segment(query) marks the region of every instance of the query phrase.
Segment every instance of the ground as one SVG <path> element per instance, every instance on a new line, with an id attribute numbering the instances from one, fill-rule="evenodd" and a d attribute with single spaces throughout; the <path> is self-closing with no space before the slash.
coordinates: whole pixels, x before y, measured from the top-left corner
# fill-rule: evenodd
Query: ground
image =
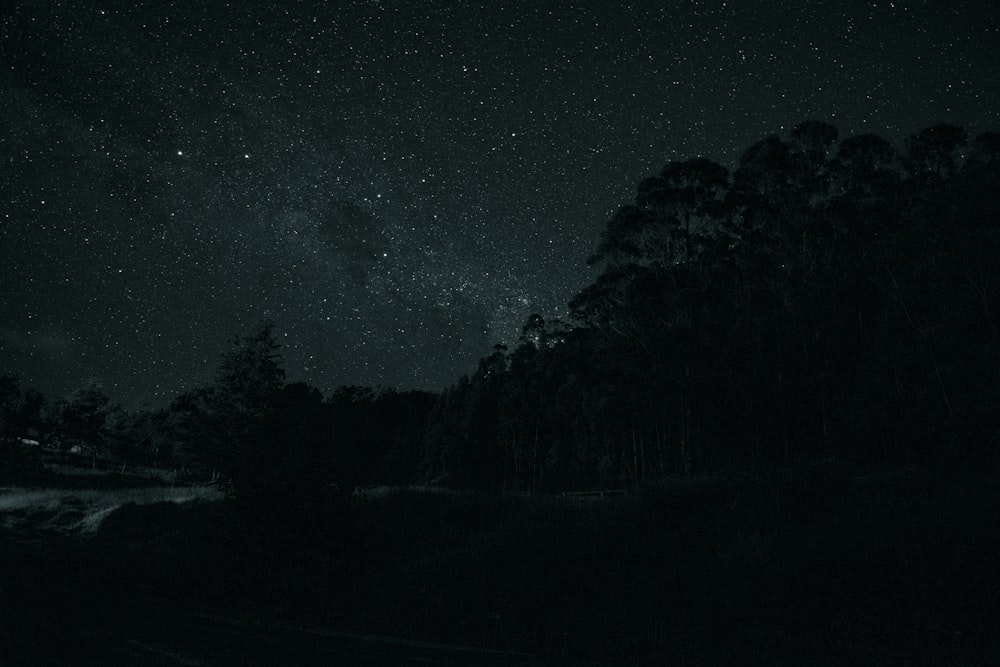
<path id="1" fill-rule="evenodd" d="M 995 566 L 1000 547 L 1000 489 L 985 471 L 944 475 L 906 468 L 881 471 L 780 471 L 728 479 L 708 478 L 602 499 L 430 493 L 426 490 L 383 491 L 365 498 L 293 499 L 256 505 L 211 499 L 210 490 L 145 488 L 108 491 L 120 506 L 95 518 L 109 506 L 99 492 L 64 491 L 65 509 L 56 490 L 1 491 L 0 570 L 9 574 L 0 585 L 0 642 L 9 664 L 399 664 L 509 664 L 513 665 L 630 664 L 988 664 L 999 652 L 1000 569 Z"/>

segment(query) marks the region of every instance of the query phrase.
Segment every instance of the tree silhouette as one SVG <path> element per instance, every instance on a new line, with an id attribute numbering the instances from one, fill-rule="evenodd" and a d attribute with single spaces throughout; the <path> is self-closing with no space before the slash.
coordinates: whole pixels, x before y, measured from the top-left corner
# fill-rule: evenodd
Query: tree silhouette
<path id="1" fill-rule="evenodd" d="M 929 455 L 944 433 L 993 428 L 971 407 L 997 391 L 997 381 L 976 380 L 975 399 L 962 390 L 963 380 L 995 344 L 997 283 L 989 266 L 997 251 L 996 224 L 997 134 L 981 134 L 961 170 L 958 153 L 965 132 L 943 124 L 914 134 L 901 161 L 886 140 L 873 134 L 850 137 L 837 144 L 837 128 L 821 121 L 806 121 L 793 128 L 789 142 L 773 134 L 746 149 L 733 176 L 703 160 L 677 161 L 639 184 L 635 202 L 621 207 L 607 223 L 590 263 L 602 266 L 600 274 L 568 303 L 576 328 L 551 350 L 539 346 L 545 320 L 533 315 L 502 379 L 500 434 L 508 442 L 514 480 L 544 479 L 546 488 L 601 479 L 645 480 L 652 476 L 710 468 L 729 461 L 787 463 L 824 452 L 859 458 Z M 546 436 L 540 472 L 526 473 L 531 431 Z M 985 338 L 973 342 L 969 331 L 983 331 Z M 958 429 L 960 414 L 976 412 Z"/>
<path id="2" fill-rule="evenodd" d="M 44 396 L 33 388 L 22 389 L 18 378 L 11 376 L 0 376 L 0 482 L 18 482 L 29 481 L 42 470 L 40 455 L 36 450 L 24 447 L 21 439 L 27 436 L 38 437 L 42 427 L 41 413 L 44 403 Z"/>
<path id="3" fill-rule="evenodd" d="M 953 125 L 942 123 L 913 134 L 907 140 L 907 153 L 903 160 L 904 165 L 913 178 L 933 178 L 938 180 L 950 177 L 958 167 L 958 150 L 966 145 L 967 135 L 964 129 Z"/>
<path id="4" fill-rule="evenodd" d="M 55 430 L 70 444 L 77 444 L 96 449 L 103 448 L 106 439 L 105 426 L 111 410 L 110 398 L 106 395 L 100 383 L 94 381 L 72 393 L 68 398 L 57 401 L 54 406 L 55 420 Z"/>
<path id="5" fill-rule="evenodd" d="M 825 122 L 816 120 L 809 120 L 796 125 L 791 134 L 793 142 L 813 163 L 819 163 L 826 159 L 829 149 L 837 141 L 839 134 L 837 128 Z"/>
<path id="6" fill-rule="evenodd" d="M 784 137 L 768 135 L 745 150 L 734 173 L 704 158 L 669 162 L 659 173 L 639 182 L 635 196 L 608 219 L 589 261 L 599 274 L 568 303 L 573 327 L 533 314 L 527 318 L 515 349 L 498 346 L 474 370 L 437 396 L 342 386 L 326 401 L 307 385 L 284 386 L 271 323 L 235 340 L 212 385 L 180 397 L 166 418 L 179 422 L 213 466 L 226 471 L 244 493 L 297 480 L 314 489 L 334 477 L 350 486 L 418 478 L 467 488 L 540 492 L 603 485 L 643 485 L 668 476 L 766 466 L 787 466 L 833 455 L 859 462 L 997 458 L 999 431 L 990 407 L 1000 398 L 1000 375 L 994 371 L 1000 346 L 1000 284 L 995 267 L 1000 245 L 995 191 L 1000 182 L 1000 134 L 987 132 L 973 140 L 968 159 L 961 164 L 964 129 L 942 124 L 912 134 L 902 159 L 884 138 L 870 134 L 844 138 L 824 121 L 806 120 Z"/>
<path id="7" fill-rule="evenodd" d="M 34 435 L 39 435 L 44 430 L 43 417 L 43 412 L 45 405 L 45 396 L 33 387 L 22 388 L 19 379 L 13 376 L 0 376 L 0 437 L 14 438 L 29 435 L 30 431 L 35 431 Z"/>
<path id="8" fill-rule="evenodd" d="M 230 341 L 228 350 L 221 356 L 213 384 L 183 394 L 173 401 L 166 419 L 176 448 L 183 449 L 217 475 L 221 474 L 238 494 L 251 493 L 263 483 L 264 472 L 270 463 L 261 456 L 265 438 L 265 428 L 284 381 L 284 372 L 280 364 L 279 346 L 273 333 L 274 323 L 268 319 L 255 324 L 247 334 L 234 336 Z"/>
<path id="9" fill-rule="evenodd" d="M 976 137 L 973 141 L 972 150 L 964 166 L 967 168 L 988 168 L 996 165 L 1000 160 L 1000 132 L 984 132 Z"/>

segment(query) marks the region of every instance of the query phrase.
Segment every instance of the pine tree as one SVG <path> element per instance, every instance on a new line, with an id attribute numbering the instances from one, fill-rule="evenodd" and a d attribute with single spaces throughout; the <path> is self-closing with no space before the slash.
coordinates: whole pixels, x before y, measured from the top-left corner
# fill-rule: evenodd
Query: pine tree
<path id="1" fill-rule="evenodd" d="M 204 393 L 197 412 L 204 440 L 201 456 L 216 472 L 233 485 L 236 493 L 248 491 L 259 482 L 260 474 L 269 463 L 260 459 L 262 431 L 284 382 L 284 372 L 280 364 L 279 345 L 275 340 L 273 332 L 274 324 L 270 319 L 257 323 L 248 334 L 234 337 L 230 342 L 230 349 L 223 355 L 217 371 L 215 383 Z"/>

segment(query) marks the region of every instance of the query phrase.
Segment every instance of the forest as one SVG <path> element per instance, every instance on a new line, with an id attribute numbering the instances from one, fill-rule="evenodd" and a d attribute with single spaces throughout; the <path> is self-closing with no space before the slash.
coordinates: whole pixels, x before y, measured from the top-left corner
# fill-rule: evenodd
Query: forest
<path id="1" fill-rule="evenodd" d="M 182 587 L 184 600 L 267 608 L 343 626 L 347 617 L 382 632 L 577 659 L 590 658 L 633 664 L 702 664 L 729 656 L 698 621 L 732 635 L 731 646 L 754 644 L 768 660 L 821 655 L 831 661 L 879 654 L 880 636 L 769 653 L 767 637 L 811 636 L 826 618 L 814 608 L 814 625 L 789 628 L 778 610 L 783 599 L 834 599 L 832 614 L 857 637 L 859 619 L 877 624 L 915 600 L 953 611 L 955 629 L 934 615 L 906 620 L 887 652 L 919 644 L 935 664 L 969 664 L 999 646 L 986 633 L 988 609 L 1000 598 L 1000 580 L 983 565 L 1000 540 L 991 522 L 1000 461 L 1000 132 L 970 136 L 960 127 L 941 123 L 910 135 L 900 151 L 875 134 L 843 138 L 831 124 L 812 119 L 746 148 L 733 171 L 704 157 L 672 162 L 636 185 L 635 196 L 608 220 L 588 259 L 598 277 L 570 300 L 568 322 L 528 313 L 517 344 L 499 345 L 441 393 L 346 386 L 327 394 L 306 384 L 286 382 L 273 322 L 263 321 L 232 338 L 210 384 L 189 390 L 160 410 L 126 411 L 95 385 L 54 400 L 8 376 L 0 380 L 0 483 L 54 484 L 41 451 L 75 452 L 116 468 L 172 469 L 179 483 L 210 480 L 230 499 L 204 522 L 225 520 L 222 542 L 262 544 L 257 561 L 217 555 L 197 520 L 187 547 L 157 547 L 149 534 L 124 531 L 149 561 L 140 566 L 147 593 Z M 479 534 L 482 568 L 501 580 L 518 561 L 526 579 L 492 603 L 474 603 L 443 583 L 446 568 L 474 580 L 480 570 L 462 555 L 468 534 Z M 852 584 L 840 597 L 818 582 L 816 563 L 851 579 L 870 547 L 906 582 L 865 570 L 859 581 L 901 584 L 852 617 Z M 626 601 L 594 620 L 551 615 L 571 599 L 592 610 L 613 590 Z M 604 505 L 557 505 L 556 500 L 592 490 L 622 494 Z M 392 501 L 365 498 L 365 489 L 410 486 L 440 489 L 438 496 L 399 491 Z M 440 628 L 417 599 L 433 582 L 442 587 Z M 924 588 L 937 560 L 962 595 Z M 844 551 L 838 565 L 820 555 L 828 541 Z M 187 558 L 202 574 L 157 565 Z M 904 555 L 937 538 L 930 556 Z M 564 588 L 545 589 L 553 565 Z M 377 574 L 380 584 L 378 596 L 360 584 Z M 106 559 L 110 546 L 100 542 L 90 557 Z M 877 537 L 876 514 L 894 526 Z M 555 565 L 534 550 L 560 554 Z"/>
<path id="2" fill-rule="evenodd" d="M 987 132 L 969 142 L 962 128 L 941 124 L 911 135 L 901 156 L 878 135 L 853 136 L 839 143 L 836 127 L 809 120 L 795 127 L 787 141 L 772 135 L 747 148 L 734 172 L 703 158 L 671 162 L 637 186 L 635 200 L 614 213 L 587 261 L 601 268 L 597 280 L 570 300 L 571 323 L 528 315 L 517 346 L 498 345 L 475 369 L 440 393 L 344 386 L 325 397 L 315 388 L 285 381 L 271 321 L 233 339 L 211 385 L 188 391 L 160 411 L 126 412 L 94 385 L 52 402 L 7 376 L 0 387 L 4 432 L 105 451 L 123 460 L 201 465 L 255 488 L 261 475 L 304 485 L 338 481 L 351 485 L 436 481 L 453 487 L 543 493 L 594 488 L 634 488 L 656 480 L 754 465 L 783 465 L 832 458 L 859 463 L 1000 464 L 997 417 L 1000 284 L 997 192 L 1000 133 Z"/>

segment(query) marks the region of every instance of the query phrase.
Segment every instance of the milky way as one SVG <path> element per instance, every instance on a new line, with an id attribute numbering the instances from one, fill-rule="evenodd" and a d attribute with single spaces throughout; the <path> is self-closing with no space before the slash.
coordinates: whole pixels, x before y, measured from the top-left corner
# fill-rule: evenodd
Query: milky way
<path id="1" fill-rule="evenodd" d="M 0 82 L 3 171 L 0 180 L 0 373 L 15 373 L 46 391 L 62 393 L 97 378 L 116 401 L 155 405 L 209 380 L 226 340 L 265 316 L 276 320 L 289 379 L 307 381 L 327 391 L 344 383 L 439 389 L 467 371 L 498 341 L 511 342 L 530 313 L 564 318 L 567 300 L 592 277 L 584 262 L 611 212 L 631 197 L 635 183 L 668 160 L 703 155 L 731 166 L 747 144 L 809 118 L 824 119 L 849 134 L 874 131 L 898 143 L 908 133 L 944 120 L 974 132 L 998 125 L 998 87 L 992 71 L 1000 24 L 993 2 L 585 2 L 340 2 L 316 3 L 15 2 L 3 9 Z"/>

